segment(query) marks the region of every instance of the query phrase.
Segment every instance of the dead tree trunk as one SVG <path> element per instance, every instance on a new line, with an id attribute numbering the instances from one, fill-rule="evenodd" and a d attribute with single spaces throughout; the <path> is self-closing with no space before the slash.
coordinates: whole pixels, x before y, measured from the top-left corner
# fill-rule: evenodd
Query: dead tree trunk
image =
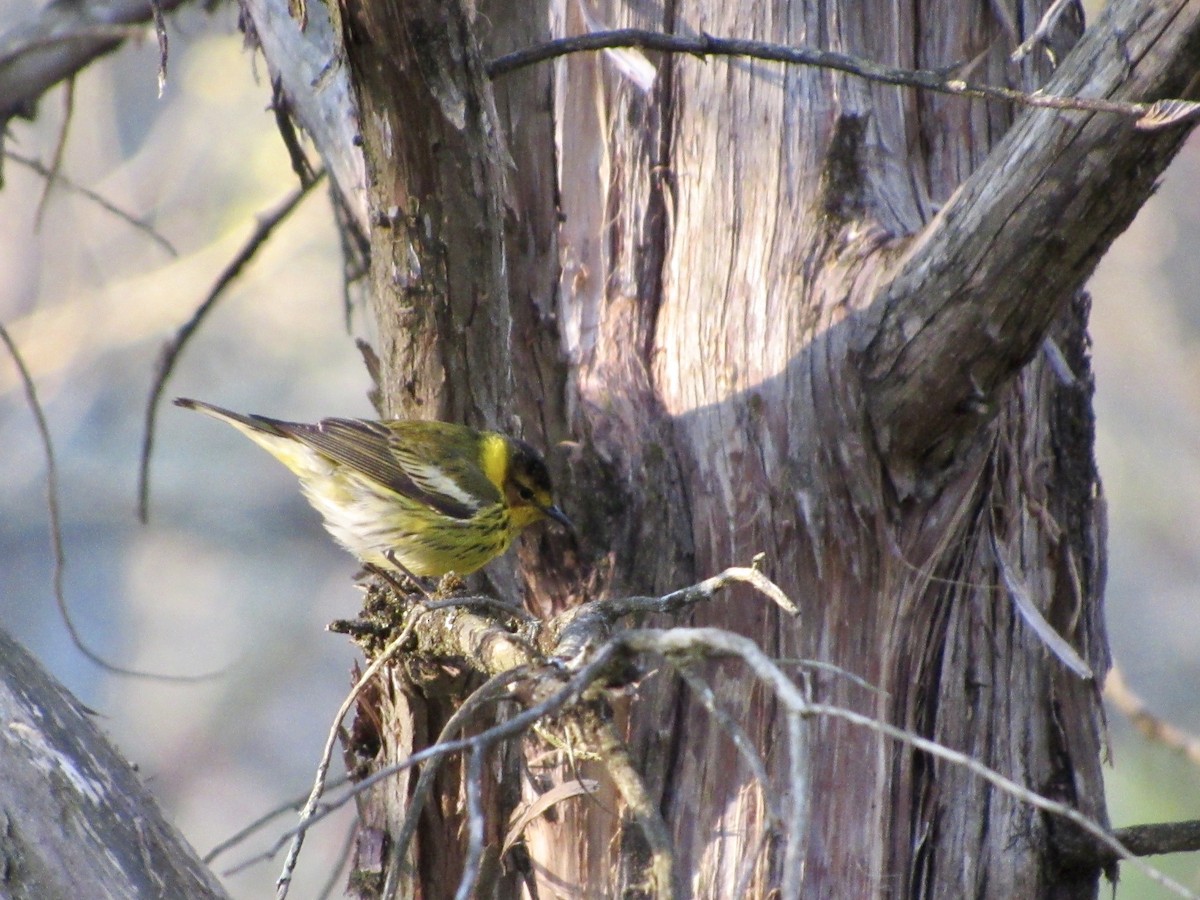
<path id="1" fill-rule="evenodd" d="M 705 60 L 649 54 L 658 76 L 646 92 L 605 55 L 577 55 L 490 79 L 485 62 L 508 51 L 601 24 L 819 46 L 905 67 L 935 69 L 964 63 L 963 78 L 1064 94 L 1141 99 L 1186 95 L 1200 41 L 1200 6 L 1180 0 L 1117 0 L 1053 73 L 1045 51 L 1018 66 L 1007 61 L 1045 5 L 890 1 L 645 7 L 614 2 L 529 4 L 346 0 L 338 24 L 361 124 L 385 403 L 390 413 L 503 427 L 549 449 L 560 490 L 585 539 L 578 554 L 549 534 L 525 539 L 518 579 L 529 607 L 544 615 L 592 597 L 663 592 L 765 552 L 765 570 L 804 607 L 801 625 L 741 599 L 697 612 L 694 620 L 749 635 L 773 656 L 822 659 L 869 679 L 879 693 L 826 674 L 813 677 L 815 696 L 921 732 L 1103 822 L 1099 686 L 1064 668 L 1017 610 L 1026 597 L 1101 678 L 1108 664 L 1103 622 L 1103 502 L 1094 465 L 1084 282 L 1110 241 L 1127 225 L 1186 131 L 1148 135 L 1117 116 L 1014 109 L 871 83 L 845 74 L 738 58 Z M 811 730 L 806 896 L 1094 896 L 1100 871 L 1043 815 L 971 776 L 852 726 L 817 719 Z M 767 896 L 779 880 L 778 840 L 758 849 L 765 790 L 784 791 L 777 707 L 735 666 L 708 673 L 767 761 L 773 787 L 758 784 L 726 734 L 670 676 L 650 678 L 621 712 L 635 761 L 670 827 L 684 879 L 696 897 L 731 897 L 739 872 L 752 865 L 751 896 Z M 493 761 L 484 884 L 494 896 L 517 896 L 523 877 L 537 878 L 540 896 L 615 896 L 638 882 L 639 832 L 615 817 L 612 792 L 565 801 L 526 830 L 524 847 L 499 859 L 498 843 L 523 788 L 513 752 Z M 458 685 L 443 678 L 419 685 L 396 670 L 376 695 L 381 763 L 431 741 L 456 706 Z M 448 897 L 463 865 L 460 770 L 449 766 L 423 822 L 402 896 Z M 401 779 L 365 814 L 375 829 L 395 829 L 411 784 Z M 1076 37 L 1062 23 L 1052 37 L 1060 58 Z"/>

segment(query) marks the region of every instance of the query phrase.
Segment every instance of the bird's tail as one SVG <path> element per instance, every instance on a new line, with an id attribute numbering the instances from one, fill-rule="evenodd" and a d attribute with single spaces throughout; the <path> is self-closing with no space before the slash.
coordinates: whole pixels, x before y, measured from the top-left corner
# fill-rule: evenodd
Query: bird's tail
<path id="1" fill-rule="evenodd" d="M 174 401 L 176 405 L 201 412 L 230 424 L 273 455 L 304 481 L 307 477 L 328 476 L 331 462 L 295 436 L 294 432 L 306 426 L 256 415 L 239 414 L 205 402 L 184 398 L 179 398 Z"/>
<path id="2" fill-rule="evenodd" d="M 201 412 L 245 430 L 279 436 L 285 436 L 278 426 L 283 423 L 268 418 L 255 415 L 243 415 L 203 401 L 180 397 L 173 400 L 176 406 Z"/>

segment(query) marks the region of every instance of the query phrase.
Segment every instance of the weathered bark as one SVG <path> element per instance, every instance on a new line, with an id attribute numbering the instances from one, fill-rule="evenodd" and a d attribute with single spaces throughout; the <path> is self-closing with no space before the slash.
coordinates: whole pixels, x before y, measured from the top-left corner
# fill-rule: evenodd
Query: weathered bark
<path id="1" fill-rule="evenodd" d="M 745 61 L 655 57 L 657 82 L 644 94 L 602 55 L 576 56 L 488 80 L 484 61 L 536 41 L 589 28 L 588 21 L 818 45 L 900 65 L 936 68 L 966 61 L 970 79 L 1111 98 L 1194 97 L 1200 4 L 1183 0 L 1117 0 L 1047 83 L 1047 64 L 1006 62 L 1044 3 L 864 2 L 668 5 L 544 3 L 343 0 L 329 20 L 317 5 L 305 35 L 276 0 L 244 0 L 291 111 L 313 135 L 358 224 L 370 228 L 385 403 L 390 412 L 504 427 L 548 448 L 559 489 L 585 540 L 579 549 L 549 533 L 525 539 L 519 573 L 494 565 L 490 578 L 544 616 L 606 594 L 660 593 L 764 551 L 766 569 L 805 608 L 801 626 L 747 599 L 698 609 L 693 620 L 748 634 L 775 655 L 829 660 L 878 684 L 880 695 L 821 674 L 815 695 L 923 733 L 1104 821 L 1099 763 L 1103 721 L 1096 686 L 1063 668 L 1017 614 L 1012 594 L 1024 592 L 1100 676 L 1108 665 L 1103 623 L 1103 502 L 1093 461 L 1085 278 L 1146 197 L 1186 130 L 1145 135 L 1115 116 L 1010 109 L 870 84 L 843 74 Z M 618 711 L 638 768 L 674 835 L 680 867 L 696 896 L 725 897 L 748 862 L 755 897 L 779 885 L 781 838 L 755 859 L 765 795 L 810 790 L 806 893 L 816 896 L 1095 896 L 1100 863 L 1063 827 L 966 773 L 846 725 L 817 720 L 810 731 L 811 785 L 788 784 L 776 704 L 733 666 L 706 672 L 763 754 L 770 784 L 758 784 L 724 731 L 670 677 L 649 678 Z M 0 755 L 5 888 L 32 896 L 75 895 L 81 871 L 93 888 L 111 863 L 151 878 L 127 892 L 219 896 L 204 870 L 155 816 L 137 782 L 106 749 L 68 754 L 91 724 L 52 687 L 34 703 L 27 658 L 0 643 L 10 751 Z M 518 747 L 488 758 L 486 888 L 513 897 L 533 878 L 544 895 L 614 896 L 644 878 L 645 841 L 600 771 L 583 762 L 521 778 Z M 434 739 L 464 694 L 466 662 L 413 656 L 366 696 L 352 745 L 371 766 L 402 758 Z M 446 765 L 399 888 L 404 896 L 444 897 L 464 866 L 462 767 Z M 23 111 L 47 85 L 115 45 L 116 36 L 87 29 L 87 38 L 56 43 L 35 30 L 0 51 L 0 120 Z M 403 775 L 375 792 L 363 809 L 360 889 L 378 893 L 412 782 Z M 599 793 L 562 802 L 527 828 L 523 845 L 501 861 L 496 851 L 517 802 L 579 773 L 602 779 Z M 145 18 L 147 3 L 119 0 L 46 10 L 71 28 Z M 44 841 L 28 837 L 29 824 L 64 826 Z M 45 731 L 25 712 L 56 708 Z M 62 791 L 40 794 L 39 764 Z M 102 824 L 72 830 L 94 806 Z M 21 796 L 62 804 L 35 810 Z"/>
<path id="2" fill-rule="evenodd" d="M 643 95 L 598 55 L 578 56 L 488 82 L 483 61 L 529 42 L 585 27 L 576 3 L 525 6 L 345 2 L 343 43 L 359 102 L 367 162 L 375 297 L 389 411 L 508 427 L 547 447 L 569 436 L 577 445 L 550 458 L 568 509 L 583 526 L 583 553 L 543 536 L 522 581 L 530 606 L 544 614 L 594 595 L 661 592 L 765 551 L 767 570 L 805 609 L 801 628 L 759 604 L 736 601 L 697 612 L 694 620 L 751 635 L 772 654 L 825 659 L 866 677 L 887 692 L 878 696 L 826 675 L 814 679 L 817 696 L 913 728 L 1104 821 L 1100 766 L 1102 716 L 1096 686 L 1063 669 L 1019 617 L 1009 592 L 1017 582 L 1100 676 L 1108 665 L 1102 618 L 1103 506 L 1094 465 L 1083 280 L 1147 195 L 1185 131 L 1145 136 L 1115 117 L 1039 111 L 1019 117 L 1000 107 L 868 84 L 845 75 L 744 60 L 658 59 L 655 89 Z M 1063 856 L 1046 817 L 966 774 L 848 726 L 814 723 L 806 891 L 814 896 L 1094 896 L 1098 866 Z M 710 672 L 766 758 L 774 783 L 757 786 L 724 732 L 668 677 L 647 682 L 627 710 L 630 746 L 675 836 L 680 863 L 696 896 L 727 897 L 763 823 L 763 790 L 787 791 L 777 710 L 739 671 Z M 972 59 L 971 78 L 1001 83 L 1016 75 L 1005 59 L 1041 6 L 880 3 L 706 4 L 702 10 L 596 5 L 604 23 L 815 44 L 901 65 L 934 68 Z M 1197 3 L 1115 2 L 1046 89 L 1102 96 L 1188 96 L 1200 35 Z M 589 800 L 569 800 L 527 836 L 526 855 L 489 881 L 495 896 L 513 896 L 523 871 L 535 871 L 544 895 L 613 896 L 637 878 L 638 833 Z M 461 770 L 446 767 L 438 807 L 425 815 L 405 895 L 444 896 L 462 866 Z M 403 756 L 438 733 L 457 697 L 396 678 L 380 695 L 381 761 Z M 493 765 L 488 841 L 494 846 L 520 789 L 512 765 Z M 373 828 L 394 828 L 408 786 L 402 780 L 370 814 Z M 752 894 L 765 897 L 780 875 L 774 846 L 756 862 Z M 1018 77 L 1029 88 L 1044 86 L 1049 67 L 1026 63 Z"/>
<path id="3" fill-rule="evenodd" d="M 111 746 L 87 713 L 20 645 L 0 630 L 0 896 L 14 900 L 58 900 L 62 898 L 225 898 L 226 893 L 172 825 L 166 821 L 129 763 Z"/>

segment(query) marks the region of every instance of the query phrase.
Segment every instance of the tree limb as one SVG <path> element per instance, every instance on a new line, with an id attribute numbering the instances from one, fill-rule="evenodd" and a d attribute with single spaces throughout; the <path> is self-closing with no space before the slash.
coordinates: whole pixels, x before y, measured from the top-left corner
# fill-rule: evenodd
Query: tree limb
<path id="1" fill-rule="evenodd" d="M 74 0 L 56 0 L 30 19 L 0 37 L 0 133 L 14 115 L 32 116 L 37 99 L 54 85 L 84 68 L 95 59 L 112 51 L 134 33 L 127 26 L 149 23 L 155 15 L 174 10 L 186 0 L 91 0 L 81 3 Z"/>
<path id="2" fill-rule="evenodd" d="M 596 32 L 548 41 L 507 54 L 488 62 L 487 71 L 492 78 L 501 77 L 524 67 L 574 53 L 629 47 L 700 56 L 736 56 L 840 71 L 880 83 L 916 88 L 963 97 L 1053 109 L 1105 112 L 1136 119 L 1140 127 L 1155 128 L 1200 115 L 1200 108 L 1189 105 L 1177 111 L 1177 115 L 1164 121 L 1156 115 L 1162 109 L 1151 103 L 1135 103 L 1022 91 L 1008 87 L 968 82 L 946 72 L 895 67 L 852 55 L 813 47 L 790 46 L 756 40 L 717 37 L 707 34 L 689 35 L 628 28 Z"/>
<path id="3" fill-rule="evenodd" d="M 997 408 L 997 393 L 1036 352 L 1063 305 L 1083 285 L 1112 241 L 1129 223 L 1188 134 L 1186 126 L 1149 134 L 1114 116 L 1036 111 L 1026 112 L 899 260 L 892 280 L 877 295 L 860 321 L 855 340 L 874 432 L 901 497 L 917 491 L 920 476 L 945 465 L 963 434 L 979 428 Z M 1200 5 L 1186 0 L 1118 0 L 1106 8 L 1043 90 L 1049 94 L 1140 100 L 1164 96 L 1196 97 L 1195 60 L 1200 52 Z"/>
<path id="4" fill-rule="evenodd" d="M 7 897 L 169 897 L 181 900 L 227 898 L 225 892 L 172 825 L 166 821 L 135 772 L 100 732 L 85 709 L 18 644 L 0 631 L 0 765 L 0 894 Z"/>

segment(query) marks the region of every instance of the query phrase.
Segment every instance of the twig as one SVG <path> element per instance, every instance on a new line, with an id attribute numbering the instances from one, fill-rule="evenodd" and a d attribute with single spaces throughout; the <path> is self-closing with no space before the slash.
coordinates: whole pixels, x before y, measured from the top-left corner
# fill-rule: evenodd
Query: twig
<path id="1" fill-rule="evenodd" d="M 1181 729 L 1148 710 L 1143 700 L 1129 688 L 1119 667 L 1114 665 L 1108 674 L 1104 687 L 1104 695 L 1116 709 L 1123 713 L 1147 739 L 1154 741 L 1183 756 L 1193 764 L 1200 765 L 1200 738 Z"/>
<path id="2" fill-rule="evenodd" d="M 69 126 L 73 115 L 75 83 L 74 75 L 65 80 L 64 109 L 64 118 L 55 145 L 43 188 L 34 217 L 35 231 L 40 230 L 51 191 L 60 174 L 64 156 Z"/>
<path id="3" fill-rule="evenodd" d="M 786 612 L 795 617 L 800 616 L 800 610 L 782 590 L 759 570 L 751 567 L 731 567 L 690 587 L 670 593 L 660 598 L 636 597 L 624 598 L 623 603 L 627 608 L 620 615 L 646 611 L 673 613 L 685 607 L 709 598 L 732 582 L 745 583 L 769 599 Z M 622 604 L 618 603 L 613 606 L 619 608 Z"/>
<path id="4" fill-rule="evenodd" d="M 404 820 L 389 853 L 388 870 L 384 888 L 380 896 L 386 900 L 394 896 L 397 886 L 397 880 L 411 841 L 417 830 L 420 815 L 432 791 L 436 776 L 444 757 L 438 757 L 428 761 L 422 768 L 416 785 L 410 797 Z M 447 722 L 439 735 L 436 743 L 443 743 L 469 724 L 476 714 L 488 704 L 503 696 L 504 688 L 528 675 L 527 667 L 519 667 L 495 675 L 468 696 Z"/>
<path id="5" fill-rule="evenodd" d="M 510 719 L 472 737 L 436 744 L 414 753 L 404 760 L 382 768 L 356 784 L 347 794 L 316 812 L 307 820 L 282 835 L 273 846 L 262 853 L 244 861 L 225 874 L 234 874 L 257 862 L 271 858 L 292 838 L 311 827 L 352 799 L 362 794 L 384 779 L 431 759 L 461 752 L 477 745 L 485 747 L 524 732 L 541 719 L 558 711 L 576 699 L 611 666 L 620 648 L 612 642 L 599 649 L 589 664 L 581 668 L 561 687 L 544 700 Z"/>
<path id="6" fill-rule="evenodd" d="M 17 368 L 42 445 L 46 466 L 47 507 L 53 556 L 52 587 L 57 608 L 73 644 L 84 657 L 105 671 L 122 676 L 167 682 L 190 683 L 209 680 L 223 673 L 224 669 L 197 675 L 178 675 L 148 672 L 124 667 L 111 663 L 87 644 L 72 618 L 65 596 L 64 578 L 66 561 L 62 535 L 61 518 L 58 494 L 58 473 L 51 435 L 32 377 L 16 345 L 6 328 L 0 323 L 0 337 Z"/>
<path id="7" fill-rule="evenodd" d="M 782 798 L 772 794 L 768 772 L 750 737 L 738 722 L 727 712 L 718 706 L 715 692 L 707 682 L 688 667 L 676 667 L 677 672 L 704 707 L 731 739 L 735 747 L 750 769 L 762 792 L 769 826 L 783 827 L 784 817 L 780 802 Z"/>
<path id="8" fill-rule="evenodd" d="M 286 813 L 299 811 L 307 800 L 307 794 L 292 799 L 263 814 L 231 836 L 215 845 L 201 860 L 209 866 L 220 855 L 243 841 L 274 819 Z M 350 779 L 348 775 L 344 775 L 326 784 L 326 791 L 345 785 Z"/>
<path id="9" fill-rule="evenodd" d="M 260 218 L 254 232 L 221 273 L 207 295 L 190 318 L 162 348 L 147 405 L 138 479 L 138 516 L 143 523 L 148 522 L 149 484 L 149 468 L 153 447 L 158 406 L 174 367 L 186 344 L 216 304 L 225 291 L 262 247 L 276 227 L 288 216 L 320 180 L 324 173 L 322 169 L 311 183 L 298 188 L 274 209 Z"/>
<path id="10" fill-rule="evenodd" d="M 1071 807 L 1032 791 L 971 757 L 915 733 L 839 706 L 809 702 L 752 640 L 714 628 L 676 628 L 668 630 L 645 629 L 627 632 L 612 640 L 631 650 L 690 660 L 697 657 L 712 658 L 714 652 L 741 658 L 758 677 L 769 684 L 789 715 L 797 717 L 824 716 L 838 719 L 870 730 L 969 771 L 1019 800 L 1048 813 L 1071 821 L 1120 859 L 1129 862 L 1157 883 L 1183 897 L 1200 900 L 1198 896 L 1141 859 L 1103 826 Z M 788 849 L 785 853 L 785 860 L 795 852 L 793 845 L 805 832 L 790 824 Z M 806 784 L 802 783 L 790 799 L 794 805 L 803 805 Z M 787 890 L 790 883 L 798 889 L 798 881 L 789 881 L 786 860 L 783 897 L 799 896 Z M 789 718 L 789 745 L 797 739 Z"/>
<path id="11" fill-rule="evenodd" d="M 787 836 L 782 883 L 782 896 L 790 899 L 800 897 L 803 871 L 800 849 L 808 832 L 808 793 L 807 752 L 804 744 L 802 719 L 814 708 L 801 690 L 751 639 L 716 628 L 674 628 L 669 630 L 647 629 L 631 630 L 618 636 L 614 641 L 635 652 L 659 654 L 668 658 L 677 657 L 688 660 L 698 657 L 710 658 L 714 652 L 736 656 L 744 661 L 756 676 L 770 686 L 784 707 L 786 720 L 789 768 Z"/>
<path id="12" fill-rule="evenodd" d="M 914 733 L 841 707 L 822 704 L 811 704 L 810 713 L 835 718 L 869 729 L 969 771 L 1019 800 L 1053 815 L 1067 819 L 1084 831 L 1114 854 L 1115 858 L 1131 863 L 1150 879 L 1182 897 L 1200 900 L 1200 896 L 1186 888 L 1140 858 L 1116 837 L 1095 821 L 1067 805 L 1034 792 L 971 757 Z"/>
<path id="13" fill-rule="evenodd" d="M 131 23 L 148 21 L 154 16 L 147 0 L 140 2 L 100 3 L 65 2 L 38 4 L 42 10 L 24 26 L 7 33 L 0 73 L 0 126 L 15 115 L 31 115 L 38 99 L 51 87 L 63 79 L 72 76 L 98 57 L 113 50 L 126 38 L 143 36 L 146 30 Z M 159 0 L 160 12 L 170 12 L 183 4 L 184 0 Z"/>
<path id="14" fill-rule="evenodd" d="M 317 813 L 318 803 L 325 790 L 325 780 L 332 758 L 333 751 L 342 721 L 363 690 L 388 661 L 411 637 L 418 621 L 431 611 L 476 603 L 482 598 L 468 596 L 435 601 L 427 601 L 416 604 L 409 610 L 408 618 L 400 634 L 388 644 L 367 668 L 342 703 L 335 715 L 322 752 L 311 792 L 300 814 L 298 825 L 281 838 L 281 842 L 268 854 L 267 859 L 290 837 L 292 841 L 281 873 L 276 883 L 276 900 L 285 899 L 304 839 L 308 827 L 324 816 Z M 247 864 L 243 863 L 233 871 L 238 871 Z"/>
<path id="15" fill-rule="evenodd" d="M 417 621 L 426 611 L 418 605 L 411 611 L 408 622 L 397 637 L 389 643 L 375 660 L 365 670 L 337 710 L 319 761 L 313 787 L 300 813 L 299 826 L 294 830 L 293 837 L 282 871 L 276 882 L 276 899 L 281 900 L 286 897 L 292 876 L 307 831 L 306 824 L 314 818 L 320 798 L 324 793 L 327 773 L 332 759 L 332 755 L 342 721 L 363 690 L 392 656 L 410 637 Z"/>
<path id="16" fill-rule="evenodd" d="M 856 685 L 880 697 L 885 697 L 889 696 L 888 692 L 844 668 L 833 664 L 817 660 L 798 658 L 776 658 L 775 662 L 781 666 L 789 665 L 821 672 L 825 672 L 847 680 Z"/>
<path id="17" fill-rule="evenodd" d="M 6 149 L 4 153 L 4 157 L 28 168 L 45 179 L 53 179 L 66 188 L 83 196 L 136 229 L 144 233 L 173 257 L 178 257 L 178 251 L 167 239 L 146 222 L 123 210 L 101 195 L 57 172 L 53 172 L 36 159 L 26 157 Z"/>
<path id="18" fill-rule="evenodd" d="M 276 127 L 287 151 L 292 168 L 302 186 L 311 183 L 314 178 L 314 172 L 310 163 L 300 144 L 298 136 L 292 120 L 288 101 L 283 91 L 281 76 L 277 76 L 272 83 L 272 96 L 271 109 L 274 116 Z"/>
<path id="19" fill-rule="evenodd" d="M 718 574 L 693 585 L 659 597 L 639 596 L 598 600 L 570 610 L 553 623 L 551 630 L 558 632 L 554 658 L 560 660 L 572 660 L 594 643 L 597 633 L 605 634 L 608 628 L 619 619 L 629 615 L 655 613 L 672 614 L 692 605 L 712 599 L 718 592 L 733 582 L 746 583 L 765 596 L 790 615 L 799 616 L 800 610 L 781 589 L 757 569 L 746 567 L 730 567 Z"/>
<path id="20" fill-rule="evenodd" d="M 10 66 L 23 56 L 27 57 L 36 51 L 50 50 L 60 50 L 69 43 L 76 43 L 87 40 L 111 40 L 118 43 L 128 40 L 139 41 L 147 35 L 147 29 L 144 24 L 119 24 L 74 22 L 67 24 L 60 23 L 51 26 L 50 31 L 39 35 L 33 35 L 22 41 L 18 47 L 0 57 L 0 62 Z M 62 80 L 72 77 L 85 66 L 80 64 L 62 76 Z M 177 4 L 184 0 L 176 0 Z"/>
<path id="21" fill-rule="evenodd" d="M 158 96 L 160 100 L 164 93 L 167 76 L 167 65 L 169 44 L 161 0 L 149 0 L 150 7 L 159 51 L 159 65 L 157 74 Z"/>
<path id="22" fill-rule="evenodd" d="M 650 896 L 666 899 L 686 896 L 684 874 L 677 871 L 670 833 L 662 814 L 633 763 L 627 747 L 611 721 L 597 722 L 596 733 L 588 736 L 597 743 L 596 750 L 604 767 L 622 799 L 641 829 L 650 851 L 650 874 L 653 884 Z"/>
<path id="23" fill-rule="evenodd" d="M 1192 852 L 1200 850 L 1200 819 L 1176 822 L 1146 824 L 1116 829 L 1114 834 L 1131 852 L 1138 856 L 1156 855 L 1180 852 Z M 1117 857 L 1112 857 L 1111 861 L 1115 862 Z"/>
<path id="24" fill-rule="evenodd" d="M 767 815 L 758 834 L 755 852 L 746 856 L 732 896 L 739 897 L 746 896 L 756 860 L 766 846 L 772 830 L 781 830 L 785 825 L 784 813 L 779 805 L 783 797 L 772 789 L 768 772 L 750 737 L 736 720 L 728 713 L 717 705 L 716 696 L 710 685 L 688 667 L 676 667 L 677 672 L 720 726 L 729 736 L 759 785 Z"/>
<path id="25" fill-rule="evenodd" d="M 1032 51 L 1035 46 L 1046 41 L 1049 34 L 1064 11 L 1072 5 L 1072 0 L 1054 0 L 1046 11 L 1030 36 L 1009 56 L 1013 62 L 1019 62 Z"/>
<path id="26" fill-rule="evenodd" d="M 619 29 L 547 41 L 494 59 L 486 67 L 489 77 L 496 78 L 521 68 L 568 54 L 624 47 L 703 56 L 738 56 L 831 69 L 885 84 L 923 89 L 946 94 L 1051 109 L 1109 113 L 1137 119 L 1137 127 L 1151 129 L 1188 120 L 1200 116 L 1200 104 L 1176 100 L 1159 101 L 1155 103 L 1134 103 L 1075 97 L 1054 96 L 983 84 L 971 83 L 935 71 L 902 69 L 837 52 L 806 47 L 795 47 L 759 41 L 715 37 L 705 34 L 695 36 L 662 33 L 641 29 Z M 1174 111 L 1168 118 L 1160 114 L 1168 105 Z"/>
<path id="27" fill-rule="evenodd" d="M 1061 663 L 1081 678 L 1093 682 L 1095 677 L 1090 667 L 1064 637 L 1058 633 L 1037 608 L 1029 589 L 1020 573 L 1018 564 L 1010 555 L 1007 548 L 996 535 L 998 528 L 994 525 L 992 532 L 992 549 L 1003 581 L 1017 611 L 1031 630 Z"/>

